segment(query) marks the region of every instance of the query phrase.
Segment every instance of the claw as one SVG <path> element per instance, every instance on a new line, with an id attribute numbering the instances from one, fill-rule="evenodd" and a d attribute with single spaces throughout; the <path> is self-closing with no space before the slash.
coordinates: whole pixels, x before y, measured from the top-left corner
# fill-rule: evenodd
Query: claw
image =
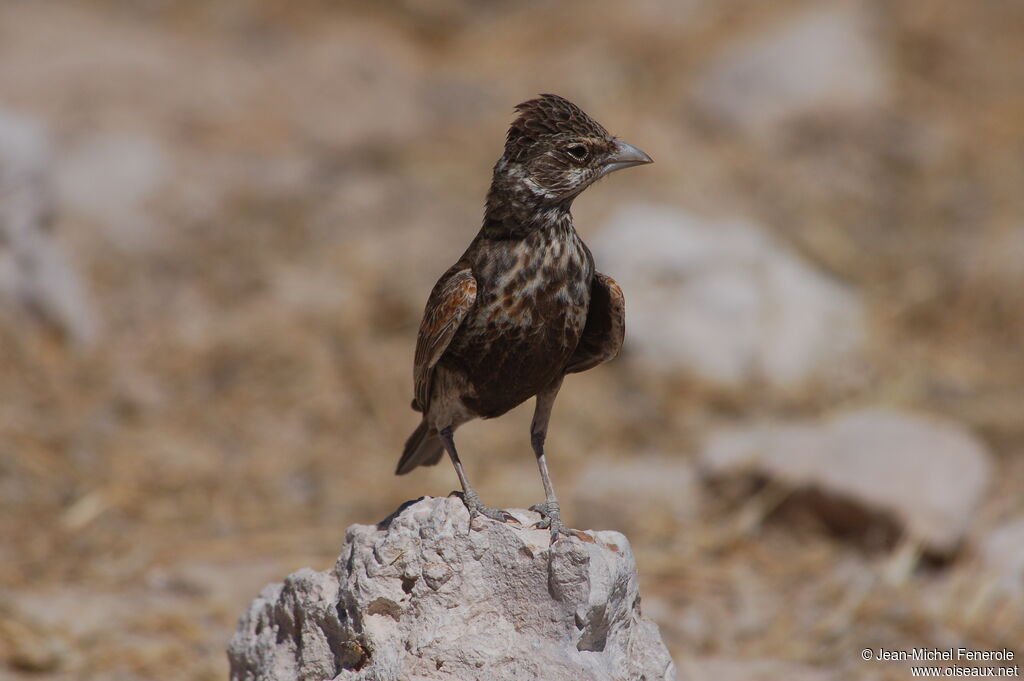
<path id="1" fill-rule="evenodd" d="M 538 529 L 550 529 L 552 545 L 562 535 L 568 536 L 577 534 L 576 532 L 568 528 L 562 523 L 560 515 L 560 508 L 557 502 L 548 502 L 541 504 L 535 504 L 528 509 L 538 513 L 542 516 L 540 521 L 531 526 Z"/>
<path id="2" fill-rule="evenodd" d="M 471 489 L 469 492 L 462 494 L 463 500 L 470 514 L 470 526 L 475 517 L 479 516 L 483 516 L 499 522 L 519 522 L 515 517 L 503 510 L 489 508 L 482 503 L 475 491 Z"/>

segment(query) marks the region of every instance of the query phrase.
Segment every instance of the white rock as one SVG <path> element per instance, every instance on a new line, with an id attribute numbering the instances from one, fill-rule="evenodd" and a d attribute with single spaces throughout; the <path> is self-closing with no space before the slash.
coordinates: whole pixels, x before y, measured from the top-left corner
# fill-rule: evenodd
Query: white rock
<path id="1" fill-rule="evenodd" d="M 886 100 L 889 88 L 886 65 L 872 32 L 871 19 L 864 5 L 847 2 L 816 6 L 729 47 L 712 61 L 695 82 L 693 93 L 696 106 L 710 120 L 732 126 L 751 134 L 758 134 L 780 123 L 808 114 L 871 111 Z"/>
<path id="2" fill-rule="evenodd" d="M 147 138 L 128 135 L 104 133 L 83 139 L 62 158 L 57 172 L 57 188 L 62 210 L 93 221 L 113 243 L 120 247 L 136 248 L 151 242 L 156 224 L 147 210 L 147 203 L 167 181 L 168 163 L 165 152 L 157 142 Z"/>
<path id="3" fill-rule="evenodd" d="M 984 540 L 981 547 L 981 556 L 988 570 L 996 576 L 999 586 L 1015 596 L 1024 596 L 1024 517 L 1006 523 L 994 529 Z"/>
<path id="4" fill-rule="evenodd" d="M 703 471 L 714 476 L 750 472 L 762 475 L 796 489 L 812 489 L 854 504 L 868 512 L 894 519 L 906 532 L 936 553 L 946 553 L 958 547 L 989 484 L 991 473 L 990 455 L 980 441 L 956 424 L 931 417 L 876 410 L 864 410 L 845 413 L 823 423 L 794 423 L 735 428 L 712 434 L 699 457 Z"/>
<path id="5" fill-rule="evenodd" d="M 459 498 L 427 498 L 408 504 L 379 526 L 351 526 L 335 569 L 323 572 L 300 570 L 282 583 L 266 587 L 243 617 L 228 649 L 233 680 L 332 679 L 350 681 L 566 679 L 611 681 L 675 679 L 674 667 L 655 625 L 641 616 L 635 561 L 626 538 L 615 532 L 592 532 L 587 539 L 565 538 L 550 547 L 549 533 L 526 526 L 538 517 L 525 511 L 512 511 L 525 525 L 477 519 L 470 531 L 468 513 Z"/>
<path id="6" fill-rule="evenodd" d="M 71 259 L 52 234 L 53 206 L 49 143 L 41 126 L 26 118 L 0 112 L 0 302 L 15 309 L 38 314 L 77 342 L 87 344 L 95 338 L 97 326 L 94 311 Z"/>
<path id="7" fill-rule="evenodd" d="M 626 295 L 627 323 L 626 348 L 644 365 L 659 373 L 672 368 L 722 386 L 739 387 L 755 379 L 777 388 L 793 388 L 813 378 L 836 378 L 840 367 L 849 367 L 865 343 L 864 305 L 857 294 L 799 259 L 764 231 L 742 222 L 705 220 L 672 208 L 634 204 L 615 214 L 591 242 L 599 268 L 620 282 Z"/>

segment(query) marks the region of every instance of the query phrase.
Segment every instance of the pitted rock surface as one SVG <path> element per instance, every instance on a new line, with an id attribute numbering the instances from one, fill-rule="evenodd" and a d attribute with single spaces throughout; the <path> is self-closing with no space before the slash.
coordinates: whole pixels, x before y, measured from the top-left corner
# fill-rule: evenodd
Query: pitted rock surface
<path id="1" fill-rule="evenodd" d="M 232 678 L 238 681 L 270 681 L 332 679 L 347 681 L 557 679 L 616 681 L 674 681 L 676 672 L 656 625 L 641 615 L 636 564 L 627 539 L 617 532 L 599 531 L 561 539 L 551 547 L 549 531 L 530 528 L 539 516 L 523 510 L 510 511 L 523 525 L 476 518 L 470 527 L 469 514 L 458 498 L 426 498 L 408 504 L 378 526 L 354 525 L 348 529 L 345 545 L 334 569 L 322 572 L 304 569 L 264 589 L 241 620 L 229 647 Z"/>

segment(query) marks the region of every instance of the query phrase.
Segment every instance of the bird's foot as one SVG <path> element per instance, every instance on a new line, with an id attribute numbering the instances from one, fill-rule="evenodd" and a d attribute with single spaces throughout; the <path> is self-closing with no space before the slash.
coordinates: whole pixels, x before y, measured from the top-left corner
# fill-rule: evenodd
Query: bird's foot
<path id="1" fill-rule="evenodd" d="M 472 488 L 462 494 L 463 500 L 469 512 L 471 525 L 474 518 L 478 516 L 483 516 L 499 522 L 518 521 L 515 517 L 503 510 L 490 508 L 484 505 L 477 494 Z"/>
<path id="2" fill-rule="evenodd" d="M 544 503 L 531 506 L 529 510 L 539 513 L 542 517 L 540 521 L 535 523 L 533 527 L 540 529 L 550 529 L 552 544 L 562 535 L 576 535 L 575 531 L 568 528 L 562 523 L 558 501 L 549 501 Z"/>

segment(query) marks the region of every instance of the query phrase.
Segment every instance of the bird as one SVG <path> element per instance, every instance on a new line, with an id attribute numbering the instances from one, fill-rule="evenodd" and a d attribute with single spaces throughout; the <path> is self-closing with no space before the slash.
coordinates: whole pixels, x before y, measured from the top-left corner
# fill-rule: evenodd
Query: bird
<path id="1" fill-rule="evenodd" d="M 496 418 L 535 396 L 536 400 L 530 438 L 544 488 L 545 502 L 530 507 L 542 517 L 535 527 L 550 529 L 552 542 L 573 532 L 565 527 L 548 469 L 544 449 L 552 408 L 566 375 L 589 370 L 619 355 L 625 332 L 623 291 L 612 278 L 597 271 L 592 254 L 575 229 L 571 209 L 574 199 L 597 180 L 617 170 L 654 162 L 648 154 L 617 138 L 575 104 L 558 95 L 544 94 L 515 106 L 517 114 L 507 133 L 503 153 L 494 167 L 481 228 L 460 258 L 440 277 L 429 295 L 417 336 L 413 371 L 414 393 L 412 408 L 422 414 L 421 422 L 407 440 L 395 474 L 438 463 L 445 451 L 454 465 L 471 520 L 480 515 L 498 521 L 515 520 L 509 513 L 485 506 L 467 478 L 454 441 L 454 431 L 469 420 Z"/>

